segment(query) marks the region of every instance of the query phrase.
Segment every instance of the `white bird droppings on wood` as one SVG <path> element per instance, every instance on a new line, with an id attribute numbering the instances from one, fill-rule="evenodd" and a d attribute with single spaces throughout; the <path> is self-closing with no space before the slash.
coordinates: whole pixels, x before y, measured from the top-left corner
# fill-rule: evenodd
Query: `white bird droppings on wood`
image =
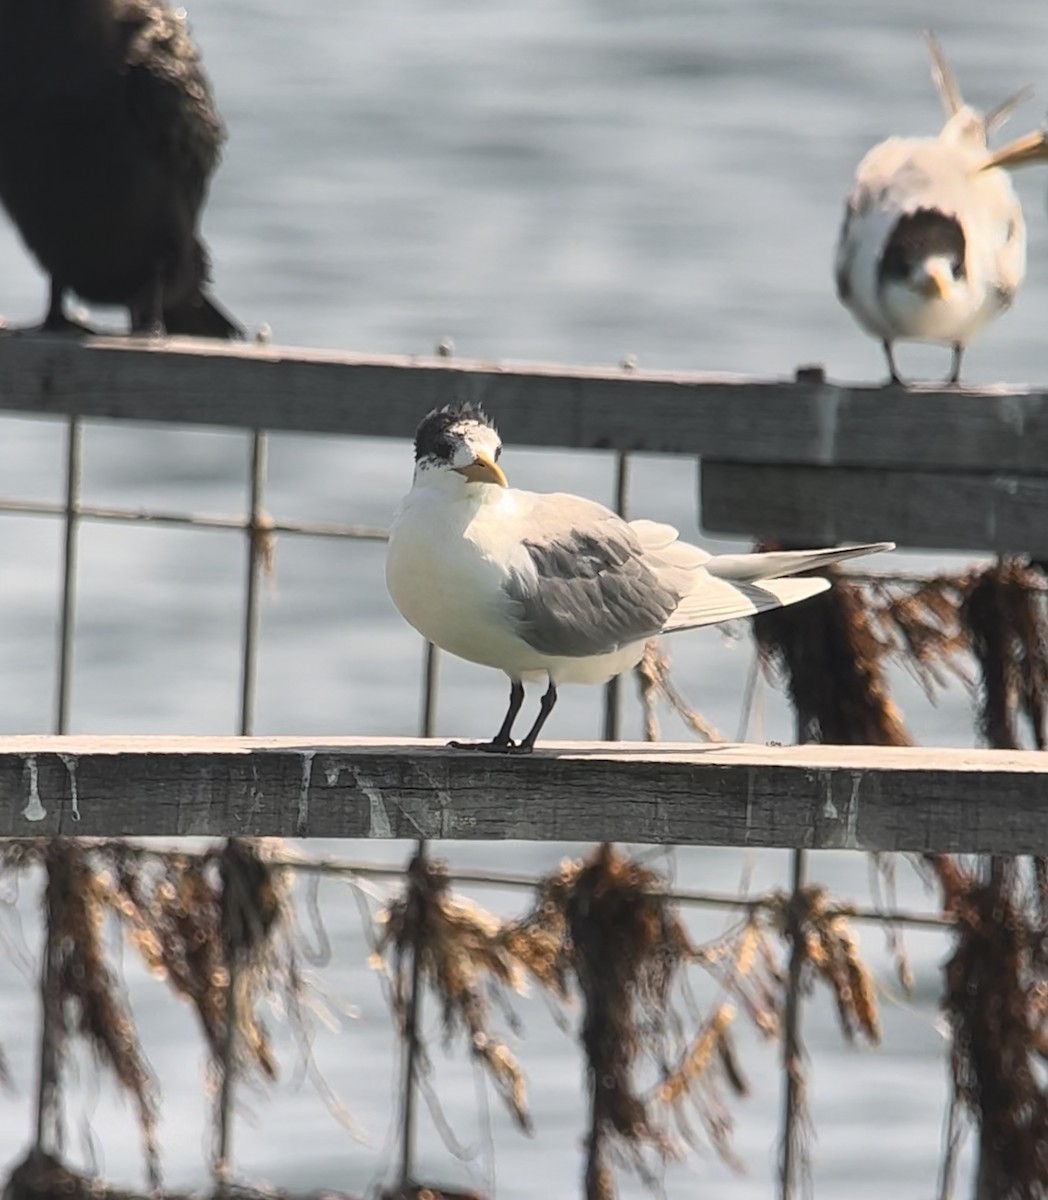
<path id="1" fill-rule="evenodd" d="M 365 778 L 359 767 L 353 766 L 351 769 L 358 788 L 368 800 L 370 813 L 369 836 L 381 838 L 392 838 L 392 827 L 381 791 Z"/>
<path id="2" fill-rule="evenodd" d="M 73 821 L 77 822 L 81 821 L 77 779 L 77 759 L 75 755 L 62 754 L 58 755 L 65 767 L 69 777 L 71 817 Z"/>
<path id="3" fill-rule="evenodd" d="M 39 789 L 38 767 L 36 755 L 26 758 L 25 768 L 28 779 L 29 796 L 27 804 L 21 814 L 27 821 L 36 822 L 46 819 L 47 813 L 42 804 Z"/>

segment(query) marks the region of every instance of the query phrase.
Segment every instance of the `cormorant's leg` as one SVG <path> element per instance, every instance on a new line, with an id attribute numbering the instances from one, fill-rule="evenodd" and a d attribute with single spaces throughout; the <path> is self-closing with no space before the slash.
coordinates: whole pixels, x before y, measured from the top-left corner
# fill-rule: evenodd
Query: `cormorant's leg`
<path id="1" fill-rule="evenodd" d="M 904 381 L 899 374 L 895 363 L 892 343 L 885 338 L 882 343 L 890 373 L 889 384 L 902 386 L 906 386 Z"/>
<path id="2" fill-rule="evenodd" d="M 52 331 L 63 328 L 66 320 L 63 305 L 64 289 L 53 275 L 50 280 L 50 290 L 49 307 L 42 326 L 43 330 Z"/>
<path id="3" fill-rule="evenodd" d="M 94 334 L 98 332 L 85 323 L 73 319 L 65 315 L 63 303 L 66 287 L 53 275 L 50 280 L 50 294 L 48 311 L 42 323 L 36 326 L 14 328 L 9 331 L 15 333 L 37 333 Z"/>
<path id="4" fill-rule="evenodd" d="M 164 270 L 159 266 L 149 287 L 145 289 L 144 302 L 135 302 L 130 305 L 131 332 L 148 336 L 163 336 L 165 332 L 163 317 L 164 281 Z"/>
<path id="5" fill-rule="evenodd" d="M 952 348 L 952 353 L 951 372 L 946 381 L 950 385 L 959 383 L 960 371 L 964 348 L 960 342 L 954 342 Z"/>
<path id="6" fill-rule="evenodd" d="M 509 706 L 502 725 L 492 741 L 485 743 L 466 743 L 455 741 L 448 743 L 451 748 L 478 750 L 483 752 L 498 753 L 513 752 L 517 748 L 511 739 L 511 731 L 524 699 L 524 689 L 520 680 L 512 679 Z"/>
<path id="7" fill-rule="evenodd" d="M 509 752 L 522 754 L 531 753 L 538 735 L 550 714 L 557 700 L 557 691 L 554 682 L 550 679 L 548 688 L 541 699 L 539 715 L 526 736 Z"/>

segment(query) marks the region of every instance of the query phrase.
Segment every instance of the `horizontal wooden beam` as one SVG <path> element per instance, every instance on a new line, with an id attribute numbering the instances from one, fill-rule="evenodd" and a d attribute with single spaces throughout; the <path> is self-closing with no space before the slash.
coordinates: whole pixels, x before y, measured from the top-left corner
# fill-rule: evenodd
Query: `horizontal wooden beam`
<path id="1" fill-rule="evenodd" d="M 176 339 L 66 338 L 9 335 L 0 338 L 0 411 L 257 428 L 290 431 L 410 438 L 420 417 L 432 407 L 461 399 L 483 403 L 497 419 L 507 442 L 529 445 L 679 453 L 729 461 L 1048 474 L 1048 394 L 1033 390 L 975 389 L 919 390 L 834 385 L 810 374 L 799 381 L 762 381 L 732 376 L 476 362 L 439 358 L 388 357 Z"/>
<path id="2" fill-rule="evenodd" d="M 321 743 L 298 739 L 40 737 L 0 738 L 0 836 L 68 835 L 93 836 L 253 835 L 290 837 L 507 839 L 861 849 L 871 851 L 1048 853 L 1048 755 L 1025 752 L 746 745 L 554 744 L 529 757 L 504 757 L 450 750 L 439 742 L 347 739 Z"/>
<path id="3" fill-rule="evenodd" d="M 980 474 L 827 468 L 702 461 L 700 497 L 702 527 L 707 533 L 755 535 L 815 545 L 852 541 L 892 540 L 902 547 L 1010 553 L 1048 557 L 1048 479 L 1007 473 Z"/>

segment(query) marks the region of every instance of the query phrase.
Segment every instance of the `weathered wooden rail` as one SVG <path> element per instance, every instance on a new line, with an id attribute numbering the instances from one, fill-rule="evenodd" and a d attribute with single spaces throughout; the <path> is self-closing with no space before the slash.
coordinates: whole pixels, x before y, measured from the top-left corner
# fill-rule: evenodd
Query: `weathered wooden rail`
<path id="1" fill-rule="evenodd" d="M 898 749 L 856 747 L 598 743 L 550 745 L 530 757 L 506 757 L 452 750 L 437 741 L 339 739 L 321 743 L 298 739 L 39 737 L 0 738 L 0 835 L 247 835 L 284 837 L 510 839 L 939 852 L 1048 853 L 1048 755 L 1029 752 Z"/>
<path id="2" fill-rule="evenodd" d="M 260 345 L 226 344 L 190 339 L 156 340 L 0 336 L 0 411 L 227 426 L 360 436 L 409 437 L 426 407 L 466 399 L 490 407 L 511 442 L 543 447 L 572 447 L 694 455 L 738 462 L 1029 473 L 1043 476 L 1048 470 L 1048 393 L 1034 389 L 907 389 L 834 384 L 804 373 L 796 380 L 756 380 L 741 376 L 475 361 L 443 357 L 383 356 Z"/>
<path id="3" fill-rule="evenodd" d="M 408 439 L 425 410 L 457 399 L 482 402 L 497 419 L 506 439 L 515 444 L 683 454 L 702 457 L 702 520 L 707 531 L 799 539 L 891 539 L 902 545 L 1048 555 L 1048 393 L 1032 389 L 915 389 L 837 385 L 807 371 L 794 380 L 762 381 L 719 375 L 475 362 L 437 357 L 382 357 L 257 345 L 233 346 L 188 340 L 148 342 L 122 338 L 70 339 L 10 336 L 0 339 L 0 411 Z"/>

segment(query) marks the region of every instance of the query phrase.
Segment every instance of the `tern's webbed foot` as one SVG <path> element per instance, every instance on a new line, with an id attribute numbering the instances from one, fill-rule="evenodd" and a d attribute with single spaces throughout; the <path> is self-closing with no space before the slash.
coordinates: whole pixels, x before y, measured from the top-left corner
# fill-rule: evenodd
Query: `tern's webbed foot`
<path id="1" fill-rule="evenodd" d="M 446 744 L 453 749 L 474 751 L 483 753 L 511 755 L 531 753 L 533 746 L 520 743 L 516 743 L 511 740 L 494 740 L 487 742 L 468 742 L 452 741 Z"/>

